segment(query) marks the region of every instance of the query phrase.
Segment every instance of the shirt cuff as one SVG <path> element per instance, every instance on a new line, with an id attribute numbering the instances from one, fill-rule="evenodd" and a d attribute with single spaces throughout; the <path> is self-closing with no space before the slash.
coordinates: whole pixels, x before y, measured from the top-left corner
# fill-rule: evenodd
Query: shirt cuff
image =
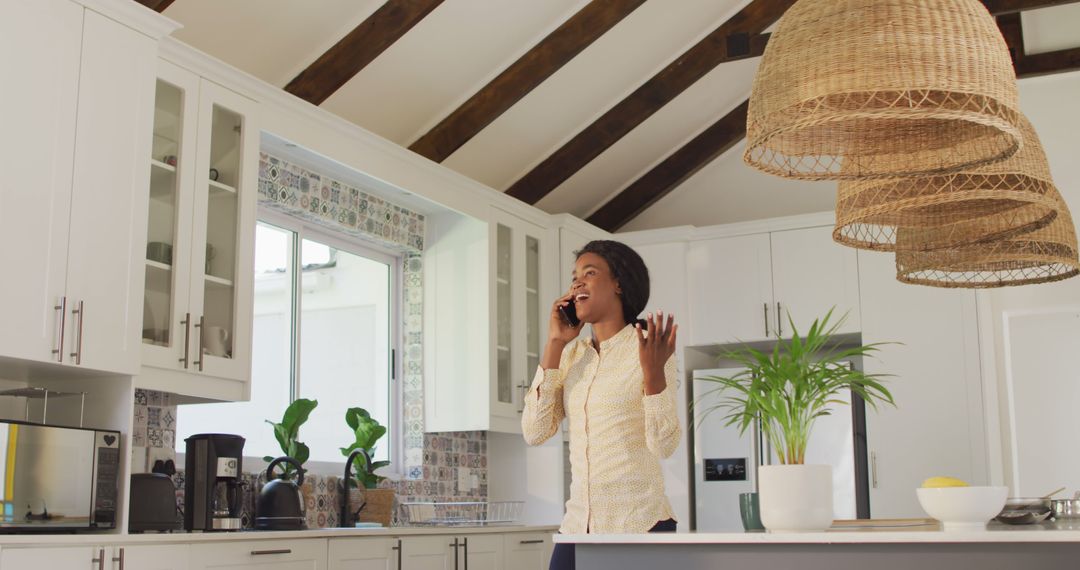
<path id="1" fill-rule="evenodd" d="M 662 392 L 655 394 L 643 396 L 643 403 L 646 415 L 664 415 L 672 411 L 672 402 L 667 391 L 672 387 L 668 386 Z"/>
<path id="2" fill-rule="evenodd" d="M 561 388 L 563 384 L 563 378 L 561 369 L 545 369 L 541 366 L 538 366 L 537 371 L 532 384 L 532 389 L 534 390 L 542 386 L 553 388 Z"/>

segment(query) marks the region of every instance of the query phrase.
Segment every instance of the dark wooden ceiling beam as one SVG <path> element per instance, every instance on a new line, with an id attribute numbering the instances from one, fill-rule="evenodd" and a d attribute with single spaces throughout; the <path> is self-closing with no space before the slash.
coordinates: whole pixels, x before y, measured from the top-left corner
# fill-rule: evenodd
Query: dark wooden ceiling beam
<path id="1" fill-rule="evenodd" d="M 388 0 L 384 4 L 286 85 L 285 90 L 315 105 L 322 103 L 444 1 L 442 0 Z"/>
<path id="2" fill-rule="evenodd" d="M 1015 70 L 1019 70 L 1025 54 L 1021 17 L 1019 12 L 997 16 L 996 20 L 997 24 L 1008 47 Z"/>
<path id="3" fill-rule="evenodd" d="M 172 4 L 175 0 L 135 0 L 139 3 L 157 12 L 161 13 Z"/>
<path id="4" fill-rule="evenodd" d="M 758 35 L 778 19 L 795 0 L 755 0 L 675 60 L 558 149 L 509 188 L 506 193 L 530 204 L 534 204 L 710 71 L 723 62 L 748 57 L 744 52 L 735 57 L 728 53 L 729 38 L 738 34 Z"/>
<path id="5" fill-rule="evenodd" d="M 587 221 L 605 230 L 614 232 L 631 220 L 745 137 L 748 105 L 748 100 L 739 105 L 634 182 L 590 216 Z"/>
<path id="6" fill-rule="evenodd" d="M 999 15 L 1018 12 L 1035 9 L 1074 3 L 1080 0 L 982 0 L 982 4 L 994 15 Z"/>
<path id="7" fill-rule="evenodd" d="M 1074 71 L 1080 70 L 1080 47 L 1056 51 L 1036 54 L 1025 54 L 1017 68 L 1017 78 L 1022 78 Z"/>
<path id="8" fill-rule="evenodd" d="M 526 95 L 642 4 L 645 0 L 594 0 L 586 5 L 471 97 L 437 125 L 413 143 L 409 149 L 436 162 L 443 161 Z"/>

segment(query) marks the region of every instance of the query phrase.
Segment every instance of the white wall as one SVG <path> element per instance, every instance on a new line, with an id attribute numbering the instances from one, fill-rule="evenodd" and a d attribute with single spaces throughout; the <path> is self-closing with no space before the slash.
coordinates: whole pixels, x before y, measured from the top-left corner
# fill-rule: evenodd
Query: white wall
<path id="1" fill-rule="evenodd" d="M 993 478 L 1011 486 L 1016 493 L 1016 479 L 1021 470 L 1017 462 L 1032 445 L 1041 449 L 1045 441 L 1042 436 L 1060 432 L 1075 433 L 1075 425 L 1065 418 L 1048 413 L 1039 430 L 1024 429 L 1024 418 L 1018 418 L 1013 412 L 1023 413 L 1023 403 L 1010 399 L 1009 380 L 1011 375 L 1013 394 L 1021 399 L 1040 393 L 1068 393 L 1069 386 L 1076 384 L 1076 376 L 1060 375 L 1049 378 L 1035 378 L 1034 368 L 1024 362 L 1042 359 L 1048 367 L 1057 364 L 1073 369 L 1069 356 L 1044 343 L 1041 352 L 1028 336 L 1037 328 L 1008 326 L 1008 320 L 1024 315 L 1080 305 L 1080 277 L 1056 283 L 993 290 L 982 294 L 980 309 L 987 318 L 982 324 L 984 357 L 992 387 L 997 387 L 997 410 L 991 410 L 988 427 L 997 429 L 990 434 L 991 440 L 1000 440 L 1000 456 L 991 464 Z M 1021 108 L 1031 121 L 1046 151 L 1054 181 L 1075 216 L 1080 213 L 1080 105 L 1080 72 L 1024 79 L 1020 84 Z M 1010 351 L 1023 353 L 1023 361 L 1016 367 L 1005 359 Z M 1037 491 L 1019 480 L 1021 492 Z M 1021 404 L 1021 410 L 1014 409 L 1016 402 Z"/>

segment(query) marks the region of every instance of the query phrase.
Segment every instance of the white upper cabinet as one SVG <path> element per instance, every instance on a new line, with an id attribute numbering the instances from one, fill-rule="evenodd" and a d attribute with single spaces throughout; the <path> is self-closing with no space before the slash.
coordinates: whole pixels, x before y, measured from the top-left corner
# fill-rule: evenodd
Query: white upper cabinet
<path id="1" fill-rule="evenodd" d="M 0 91 L 0 161 L 4 174 L 0 179 L 0 241 L 0 264 L 11 274 L 0 281 L 0 297 L 7 325 L 0 327 L 0 351 L 3 355 L 39 361 L 62 361 L 59 351 L 62 309 L 54 309 L 66 294 L 66 269 L 76 115 L 83 9 L 67 0 L 21 0 L 0 3 L 0 62 L 0 73 L 7 78 L 20 78 L 18 89 L 9 84 Z M 18 55 L 36 53 L 34 59 Z"/>
<path id="2" fill-rule="evenodd" d="M 146 186 L 150 174 L 147 165 L 140 160 L 151 143 L 147 127 L 152 119 L 153 75 L 156 63 L 156 41 L 89 10 L 85 14 L 76 132 L 76 143 L 70 225 L 67 281 L 69 317 L 81 310 L 71 325 L 75 361 L 90 368 L 134 374 L 138 371 L 141 358 L 139 316 L 142 312 L 143 270 L 138 261 L 143 255 L 147 197 L 138 190 Z"/>
<path id="3" fill-rule="evenodd" d="M 854 250 L 834 244 L 829 226 L 754 234 L 691 242 L 688 251 L 687 276 L 690 301 L 690 335 L 688 345 L 720 344 L 792 336 L 788 313 L 803 335 L 813 320 L 824 316 L 830 308 L 835 307 L 834 319 L 847 313 L 847 319 L 840 332 L 856 332 L 860 329 L 857 255 Z"/>
<path id="4" fill-rule="evenodd" d="M 845 333 L 858 332 L 860 328 L 858 267 L 856 250 L 836 243 L 831 238 L 832 227 L 816 227 L 803 229 L 774 232 L 770 234 L 771 244 L 774 305 L 777 309 L 777 331 L 782 338 L 791 336 L 789 313 L 800 334 L 804 334 L 814 320 L 823 317 L 829 309 L 835 307 L 832 323 L 846 314 L 847 318 L 838 332 Z"/>
<path id="5" fill-rule="evenodd" d="M 688 323 L 690 333 L 686 344 L 699 345 L 764 339 L 775 334 L 772 276 L 769 234 L 757 234 L 694 242 L 690 243 L 687 255 L 687 273 L 690 314 L 683 322 Z"/>
<path id="6" fill-rule="evenodd" d="M 148 187 L 148 226 L 143 243 L 146 276 L 141 327 L 144 372 L 138 381 L 142 387 L 163 389 L 189 396 L 225 400 L 246 399 L 250 374 L 253 289 L 253 257 L 257 179 L 258 130 L 253 126 L 254 102 L 165 61 L 160 61 L 158 71 L 150 155 L 143 158 L 152 172 Z"/>
<path id="7" fill-rule="evenodd" d="M 863 343 L 898 343 L 883 346 L 875 357 L 863 360 L 866 373 L 889 374 L 885 384 L 894 396 L 896 407 L 883 407 L 875 412 L 868 407 L 866 413 L 868 450 L 871 470 L 870 508 L 873 518 L 924 517 L 914 492 L 927 477 L 942 475 L 958 477 L 974 485 L 987 484 L 985 433 L 983 419 L 975 293 L 969 290 L 945 289 L 902 284 L 895 280 L 895 266 L 892 254 L 859 251 Z"/>
<path id="8" fill-rule="evenodd" d="M 548 309 L 555 295 L 543 280 L 550 279 L 545 270 L 552 267 L 551 231 L 493 208 L 492 225 L 493 268 L 493 335 L 491 401 L 492 431 L 520 433 L 520 415 L 523 409 L 523 395 L 530 385 L 538 367 L 547 332 Z"/>
<path id="9" fill-rule="evenodd" d="M 428 344 L 425 372 L 425 429 L 430 432 L 485 430 L 519 434 L 524 395 L 539 364 L 547 332 L 548 309 L 555 296 L 553 271 L 558 259 L 553 231 L 492 207 L 489 220 L 430 218 L 429 239 L 425 253 L 425 283 L 436 284 L 425 288 L 425 334 Z"/>
<path id="10" fill-rule="evenodd" d="M 140 357 L 138 324 L 142 301 L 142 257 L 146 202 L 142 191 L 150 173 L 140 158 L 148 147 L 156 44 L 152 38 L 66 0 L 17 0 L 0 4 L 0 47 L 6 55 L 0 61 L 5 77 L 20 77 L 18 88 L 5 88 L 0 95 L 5 175 L 0 190 L 0 235 L 7 244 L 0 253 L 0 262 L 18 273 L 19 279 L 7 279 L 0 289 L 9 326 L 4 328 L 0 350 L 5 356 L 127 374 L 137 373 Z"/>

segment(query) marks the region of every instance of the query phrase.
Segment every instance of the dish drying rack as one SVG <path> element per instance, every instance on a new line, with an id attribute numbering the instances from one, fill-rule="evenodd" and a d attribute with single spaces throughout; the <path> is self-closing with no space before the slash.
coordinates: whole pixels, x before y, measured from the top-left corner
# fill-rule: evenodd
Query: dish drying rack
<path id="1" fill-rule="evenodd" d="M 413 525 L 444 526 L 468 526 L 516 523 L 520 518 L 525 501 L 486 501 L 462 502 L 405 502 L 400 504 L 401 510 L 400 514 L 403 523 Z"/>

